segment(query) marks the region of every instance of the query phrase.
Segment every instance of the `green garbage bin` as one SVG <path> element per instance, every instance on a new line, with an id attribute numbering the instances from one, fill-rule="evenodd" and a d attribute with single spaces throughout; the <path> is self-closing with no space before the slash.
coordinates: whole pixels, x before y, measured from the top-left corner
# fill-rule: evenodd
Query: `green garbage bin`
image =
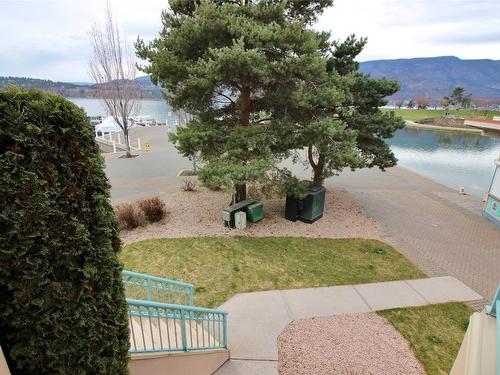
<path id="1" fill-rule="evenodd" d="M 259 221 L 263 219 L 263 206 L 261 202 L 256 202 L 247 206 L 247 220 L 250 222 L 254 223 Z"/>

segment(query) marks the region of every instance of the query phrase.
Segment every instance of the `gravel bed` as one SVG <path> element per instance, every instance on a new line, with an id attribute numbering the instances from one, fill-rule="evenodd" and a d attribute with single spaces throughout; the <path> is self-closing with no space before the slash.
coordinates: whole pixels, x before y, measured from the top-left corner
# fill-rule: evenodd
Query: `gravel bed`
<path id="1" fill-rule="evenodd" d="M 388 321 L 374 313 L 366 313 L 297 320 L 290 323 L 280 335 L 278 341 L 279 375 L 324 375 L 328 374 L 371 375 L 410 375 L 425 374 L 425 370 L 415 357 L 409 345 Z"/>
<path id="2" fill-rule="evenodd" d="M 125 230 L 121 232 L 121 237 L 124 244 L 152 238 L 171 238 L 205 236 L 284 236 L 308 237 L 321 238 L 354 238 L 377 239 L 383 240 L 376 222 L 364 214 L 359 206 L 345 191 L 327 189 L 324 217 L 312 224 L 298 222 L 290 222 L 284 218 L 284 212 L 285 200 L 279 198 L 262 200 L 264 208 L 264 218 L 261 222 L 250 224 L 246 230 L 229 229 L 224 226 L 222 220 L 222 210 L 228 206 L 230 198 L 229 194 L 220 192 L 214 192 L 201 187 L 197 192 L 180 192 L 161 194 L 160 198 L 164 200 L 169 213 L 163 222 L 151 224 L 132 230 Z"/>

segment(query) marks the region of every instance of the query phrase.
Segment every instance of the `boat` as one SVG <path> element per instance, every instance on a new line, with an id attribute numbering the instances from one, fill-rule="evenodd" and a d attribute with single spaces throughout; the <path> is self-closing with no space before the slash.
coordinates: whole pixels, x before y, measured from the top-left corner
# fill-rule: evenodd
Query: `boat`
<path id="1" fill-rule="evenodd" d="M 141 126 L 151 126 L 156 125 L 156 123 L 155 119 L 151 116 L 146 115 L 144 116 L 137 116 L 133 118 L 134 123 Z"/>

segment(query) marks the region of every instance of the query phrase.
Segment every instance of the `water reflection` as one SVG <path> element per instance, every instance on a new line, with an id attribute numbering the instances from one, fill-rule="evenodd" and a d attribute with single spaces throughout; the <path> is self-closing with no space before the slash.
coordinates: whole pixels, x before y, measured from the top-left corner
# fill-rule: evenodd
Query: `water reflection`
<path id="1" fill-rule="evenodd" d="M 414 128 L 406 128 L 397 132 L 389 142 L 398 159 L 400 165 L 456 189 L 464 186 L 468 193 L 482 198 L 487 193 L 494 170 L 494 160 L 500 156 L 500 138 L 486 137 L 474 134 L 430 130 Z"/>

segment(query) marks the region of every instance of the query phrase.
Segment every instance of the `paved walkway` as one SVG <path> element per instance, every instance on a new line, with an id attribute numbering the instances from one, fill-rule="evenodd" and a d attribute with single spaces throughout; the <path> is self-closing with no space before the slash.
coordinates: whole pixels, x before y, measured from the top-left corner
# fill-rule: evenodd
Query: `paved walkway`
<path id="1" fill-rule="evenodd" d="M 180 169 L 189 169 L 193 166 L 188 159 L 179 155 L 172 143 L 168 142 L 168 134 L 165 126 L 131 129 L 131 143 L 136 145 L 137 137 L 141 139 L 141 145 L 150 144 L 150 151 L 135 151 L 139 156 L 132 159 L 120 159 L 121 153 L 103 153 L 106 163 L 106 174 L 110 181 L 112 187 L 111 192 L 112 203 L 117 204 L 123 202 L 129 202 L 141 198 L 158 194 L 179 191 L 184 177 L 177 176 Z"/>
<path id="2" fill-rule="evenodd" d="M 489 300 L 493 295 L 500 281 L 500 229 L 482 216 L 482 203 L 478 198 L 461 194 L 445 186 L 420 176 L 402 168 L 392 168 L 384 173 L 376 169 L 345 172 L 327 182 L 328 186 L 344 189 L 356 199 L 367 215 L 372 217 L 381 225 L 386 241 L 408 257 L 430 276 L 440 276 L 449 275 L 457 278 Z"/>
<path id="3" fill-rule="evenodd" d="M 258 374 L 262 375 L 277 374 L 277 362 L 278 358 L 277 337 L 291 320 L 342 314 L 371 312 L 390 308 L 407 307 L 455 301 L 471 301 L 483 298 L 459 281 L 452 277 L 436 277 L 436 278 L 317 288 L 286 290 L 237 294 L 219 308 L 229 311 L 228 329 L 231 360 L 215 373 L 219 375 L 243 375 Z"/>

